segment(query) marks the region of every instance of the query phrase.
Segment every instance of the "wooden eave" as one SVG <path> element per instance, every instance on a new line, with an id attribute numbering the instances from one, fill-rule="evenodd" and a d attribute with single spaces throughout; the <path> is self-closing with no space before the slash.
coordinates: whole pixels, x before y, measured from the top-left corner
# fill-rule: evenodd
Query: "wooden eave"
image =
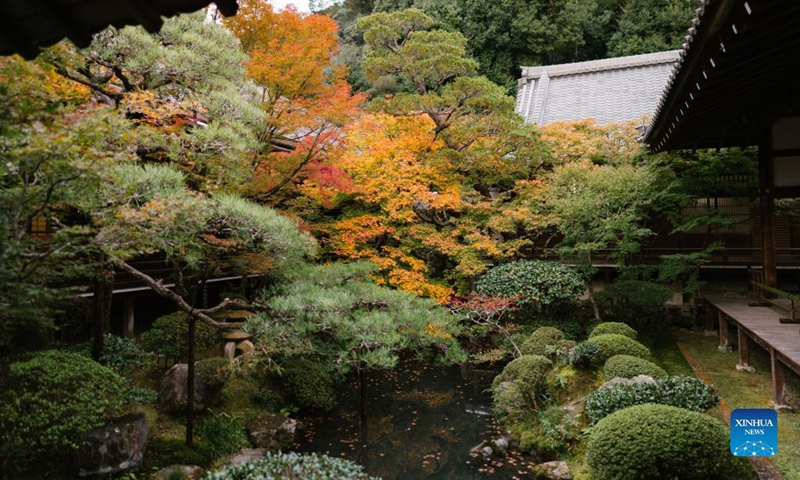
<path id="1" fill-rule="evenodd" d="M 159 31 L 163 23 L 162 17 L 169 17 L 181 13 L 193 12 L 205 7 L 211 2 L 207 0 L 0 0 L 0 10 L 4 14 L 0 24 L 0 55 L 20 54 L 27 59 L 32 59 L 39 54 L 40 48 L 52 45 L 65 38 L 69 39 L 77 46 L 83 48 L 88 46 L 94 34 L 110 26 L 121 27 L 128 25 L 141 25 L 148 31 L 152 33 Z M 216 0 L 215 2 L 220 12 L 226 16 L 234 15 L 238 8 L 237 0 Z"/>
<path id="2" fill-rule="evenodd" d="M 711 148 L 756 145 L 763 141 L 767 127 L 778 117 L 797 114 L 800 109 L 800 3 L 794 0 L 706 0 L 701 2 L 677 64 L 646 136 L 646 141 L 653 152 L 677 149 Z"/>

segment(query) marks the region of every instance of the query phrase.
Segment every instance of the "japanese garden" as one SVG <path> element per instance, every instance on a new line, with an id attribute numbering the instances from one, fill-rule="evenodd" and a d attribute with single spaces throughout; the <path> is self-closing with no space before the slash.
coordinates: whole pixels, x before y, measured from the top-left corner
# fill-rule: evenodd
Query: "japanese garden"
<path id="1" fill-rule="evenodd" d="M 789 0 L 312 0 L 309 4 L 264 0 L 100 2 L 9 2 L 0 50 L 0 478 L 241 479 L 773 479 L 800 480 L 800 320 L 794 308 L 800 294 L 800 100 L 795 74 L 800 70 L 800 6 Z M 738 408 L 775 411 L 777 444 L 734 444 L 730 423 Z"/>

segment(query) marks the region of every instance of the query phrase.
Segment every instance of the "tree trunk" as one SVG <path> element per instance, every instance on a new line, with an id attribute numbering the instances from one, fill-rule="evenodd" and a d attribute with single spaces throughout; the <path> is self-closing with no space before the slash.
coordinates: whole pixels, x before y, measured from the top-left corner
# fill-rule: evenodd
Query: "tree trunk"
<path id="1" fill-rule="evenodd" d="M 367 443 L 368 439 L 367 420 L 367 414 L 366 410 L 367 402 L 367 386 L 366 371 L 362 361 L 362 364 L 358 370 L 360 397 L 360 438 L 362 447 L 361 448 L 361 457 L 358 462 L 365 468 L 367 468 Z"/>
<path id="2" fill-rule="evenodd" d="M 104 335 L 110 331 L 110 318 L 111 306 L 113 298 L 114 272 L 106 263 L 104 257 L 100 257 L 101 269 L 95 278 L 94 283 L 94 295 L 92 335 L 93 340 L 92 345 L 92 357 L 95 361 L 99 361 L 104 347 Z"/>
<path id="3" fill-rule="evenodd" d="M 188 337 L 187 341 L 188 345 L 188 354 L 187 405 L 186 444 L 188 447 L 192 447 L 193 443 L 194 411 L 195 375 L 195 337 L 196 317 L 190 315 L 189 320 Z"/>
<path id="4" fill-rule="evenodd" d="M 590 302 L 592 306 L 596 322 L 601 322 L 602 320 L 600 310 L 596 300 L 596 296 L 595 295 L 591 277 L 586 280 L 587 291 L 589 298 Z"/>

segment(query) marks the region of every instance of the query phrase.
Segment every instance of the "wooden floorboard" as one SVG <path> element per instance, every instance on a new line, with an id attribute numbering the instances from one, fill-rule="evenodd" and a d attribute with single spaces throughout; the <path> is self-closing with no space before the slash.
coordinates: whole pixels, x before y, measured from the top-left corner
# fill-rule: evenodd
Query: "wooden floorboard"
<path id="1" fill-rule="evenodd" d="M 800 324 L 781 324 L 779 319 L 787 316 L 785 312 L 768 307 L 747 305 L 753 300 L 748 298 L 732 298 L 716 296 L 706 296 L 706 300 L 717 309 L 722 312 L 735 323 L 740 325 L 774 349 L 788 360 L 789 367 L 796 371 L 800 368 Z"/>

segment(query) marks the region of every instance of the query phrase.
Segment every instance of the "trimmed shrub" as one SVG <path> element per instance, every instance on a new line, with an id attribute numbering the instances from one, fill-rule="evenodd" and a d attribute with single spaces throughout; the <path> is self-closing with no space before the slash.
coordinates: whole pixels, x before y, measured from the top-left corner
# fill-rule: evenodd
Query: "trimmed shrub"
<path id="1" fill-rule="evenodd" d="M 188 322 L 187 315 L 181 311 L 160 317 L 155 321 L 152 328 L 141 336 L 142 345 L 145 350 L 164 358 L 173 359 L 184 359 L 188 357 Z M 196 322 L 195 337 L 196 350 L 205 350 L 214 346 L 219 340 L 218 329 L 199 320 Z"/>
<path id="2" fill-rule="evenodd" d="M 510 415 L 521 414 L 532 411 L 538 411 L 547 395 L 546 379 L 553 367 L 553 362 L 544 356 L 534 355 L 523 355 L 509 363 L 499 375 L 495 377 L 492 387 L 492 392 L 495 408 L 502 414 Z"/>
<path id="3" fill-rule="evenodd" d="M 633 328 L 624 323 L 616 322 L 604 322 L 596 325 L 589 336 L 591 338 L 601 335 L 608 334 L 620 334 L 635 340 L 637 333 Z"/>
<path id="4" fill-rule="evenodd" d="M 593 364 L 602 355 L 602 351 L 599 345 L 590 340 L 587 340 L 576 345 L 572 352 L 571 363 L 577 366 L 587 367 Z"/>
<path id="5" fill-rule="evenodd" d="M 668 375 L 662 368 L 649 361 L 636 357 L 628 355 L 615 355 L 607 360 L 604 366 L 604 374 L 607 381 L 616 377 L 628 378 L 632 378 L 639 375 L 647 375 L 656 378 L 663 378 Z"/>
<path id="6" fill-rule="evenodd" d="M 719 404 L 719 398 L 712 387 L 693 377 L 687 376 L 677 376 L 658 380 L 654 382 L 632 382 L 615 384 L 597 390 L 587 397 L 585 408 L 587 414 L 594 424 L 614 412 L 633 406 L 650 403 L 668 405 L 694 411 L 702 412 Z"/>
<path id="7" fill-rule="evenodd" d="M 548 355 L 553 349 L 548 349 L 548 347 L 558 347 L 564 339 L 564 335 L 559 329 L 552 327 L 541 327 L 536 330 L 521 343 L 520 348 L 523 355 Z"/>
<path id="8" fill-rule="evenodd" d="M 0 389 L 0 450 L 0 457 L 22 452 L 31 457 L 46 455 L 51 457 L 78 447 L 76 440 L 79 434 L 102 425 L 120 409 L 125 388 L 125 380 L 112 370 L 78 354 L 55 350 L 33 353 L 25 359 L 10 364 Z"/>
<path id="9" fill-rule="evenodd" d="M 586 455 L 592 480 L 629 479 L 676 479 L 688 480 L 703 479 L 735 480 L 756 478 L 746 458 L 733 457 L 729 451 L 728 429 L 721 421 L 704 414 L 664 405 L 639 405 L 619 411 L 605 418 L 594 427 L 589 440 Z"/>
<path id="10" fill-rule="evenodd" d="M 158 399 L 158 392 L 150 388 L 133 386 L 125 391 L 123 395 L 123 401 L 125 405 L 142 404 L 154 404 Z"/>
<path id="11" fill-rule="evenodd" d="M 325 480 L 379 480 L 368 475 L 363 471 L 363 467 L 350 461 L 315 453 L 309 454 L 272 452 L 268 452 L 263 459 L 234 466 L 227 466 L 218 471 L 209 473 L 205 476 L 203 480 L 249 480 L 259 478 L 289 480 L 304 480 L 308 479 Z"/>
<path id="12" fill-rule="evenodd" d="M 221 357 L 213 357 L 201 360 L 195 363 L 195 375 L 199 384 L 203 389 L 202 393 L 205 399 L 207 405 L 219 405 L 222 401 L 222 391 L 230 377 L 230 371 L 231 363 L 228 359 Z"/>
<path id="13" fill-rule="evenodd" d="M 234 453 L 250 445 L 246 435 L 242 421 L 237 417 L 228 415 L 225 412 L 204 421 L 201 428 L 201 436 L 207 441 L 210 446 L 210 451 L 213 458 L 217 458 L 224 455 Z"/>
<path id="14" fill-rule="evenodd" d="M 330 374 L 320 363 L 305 359 L 292 359 L 284 369 L 285 382 L 298 406 L 303 407 L 330 410 L 336 405 L 336 393 L 333 380 Z"/>
<path id="15" fill-rule="evenodd" d="M 627 355 L 645 359 L 649 359 L 651 356 L 649 350 L 642 344 L 626 336 L 618 334 L 604 334 L 592 338 L 591 341 L 600 347 L 601 353 L 597 359 L 601 361 L 604 361 L 615 355 Z"/>
<path id="16" fill-rule="evenodd" d="M 104 334 L 103 349 L 99 359 L 99 363 L 112 369 L 121 374 L 124 374 L 125 370 L 140 366 L 144 363 L 146 356 L 145 352 L 135 343 L 130 339 L 126 337 L 109 334 Z M 58 346 L 57 348 L 64 351 L 79 354 L 87 358 L 92 358 L 92 346 L 90 342 L 84 342 L 73 345 L 67 346 Z"/>
<path id="17" fill-rule="evenodd" d="M 663 326 L 664 312 L 664 305 L 672 296 L 672 292 L 667 288 L 654 283 L 642 281 L 621 281 L 608 286 L 603 290 L 597 293 L 596 298 L 599 306 L 611 318 L 628 324 L 640 330 L 657 329 Z"/>
<path id="18" fill-rule="evenodd" d="M 482 296 L 509 298 L 519 297 L 522 304 L 529 303 L 545 305 L 560 301 L 573 300 L 585 290 L 584 282 L 574 270 L 562 264 L 551 262 L 535 260 L 519 260 L 500 265 L 491 269 L 479 279 L 476 285 L 477 292 Z"/>

